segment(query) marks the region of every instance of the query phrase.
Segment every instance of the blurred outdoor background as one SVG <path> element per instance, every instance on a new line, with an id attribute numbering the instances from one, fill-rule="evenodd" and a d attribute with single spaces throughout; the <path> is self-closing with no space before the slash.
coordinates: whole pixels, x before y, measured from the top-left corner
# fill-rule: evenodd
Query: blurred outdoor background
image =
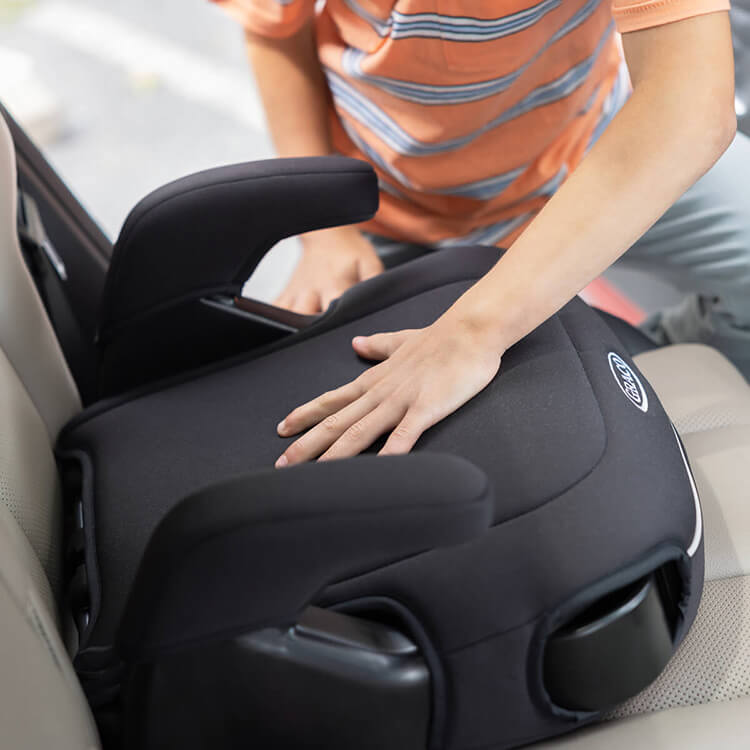
<path id="1" fill-rule="evenodd" d="M 168 181 L 197 170 L 228 163 L 271 157 L 273 153 L 245 53 L 241 28 L 208 0 L 0 0 L 0 99 L 41 148 L 57 171 L 110 237 L 114 240 L 130 208 L 146 193 Z M 297 242 L 289 240 L 275 249 L 256 272 L 245 293 L 270 299 L 280 290 L 298 256 Z"/>
<path id="2" fill-rule="evenodd" d="M 57 171 L 113 240 L 131 207 L 146 193 L 172 179 L 212 166 L 273 156 L 272 149 L 250 69 L 246 62 L 241 28 L 208 0 L 0 0 L 0 99 L 43 150 Z M 734 1 L 732 19 L 736 42 L 739 126 L 750 133 L 750 11 L 750 0 Z M 245 289 L 245 295 L 272 300 L 283 286 L 300 253 L 296 240 L 284 241 L 266 257 Z M 648 312 L 678 298 L 670 288 L 631 271 L 615 268 L 606 277 Z"/>

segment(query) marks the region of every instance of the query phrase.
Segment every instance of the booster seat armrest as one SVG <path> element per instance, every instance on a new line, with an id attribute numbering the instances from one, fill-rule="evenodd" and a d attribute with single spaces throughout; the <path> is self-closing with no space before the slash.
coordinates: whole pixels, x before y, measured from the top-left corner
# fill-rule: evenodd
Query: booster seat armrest
<path id="1" fill-rule="evenodd" d="M 128 599 L 118 638 L 121 655 L 129 662 L 142 661 L 195 643 L 224 638 L 270 626 L 289 625 L 326 585 L 437 547 L 462 543 L 482 534 L 491 523 L 492 495 L 485 473 L 464 459 L 440 454 L 419 453 L 392 457 L 365 456 L 253 473 L 209 487 L 187 498 L 165 517 L 150 539 Z"/>
<path id="2" fill-rule="evenodd" d="M 377 179 L 370 165 L 357 160 L 334 156 L 266 160 L 226 166 L 196 173 L 163 186 L 142 199 L 131 211 L 115 244 L 103 294 L 98 333 L 100 342 L 106 342 L 117 329 L 154 312 L 214 295 L 238 296 L 244 282 L 266 252 L 282 238 L 318 229 L 363 221 L 374 215 L 378 205 Z"/>

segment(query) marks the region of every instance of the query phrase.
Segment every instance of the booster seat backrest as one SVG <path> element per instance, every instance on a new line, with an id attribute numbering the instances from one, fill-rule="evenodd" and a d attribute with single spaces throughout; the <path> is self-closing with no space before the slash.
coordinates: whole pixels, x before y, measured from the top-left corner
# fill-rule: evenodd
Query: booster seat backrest
<path id="1" fill-rule="evenodd" d="M 10 132 L 4 119 L 0 115 L 0 346 L 7 356 L 45 424 L 50 441 L 54 441 L 62 425 L 81 408 L 77 390 L 41 301 L 22 257 L 17 234 L 17 179 L 14 146 Z"/>

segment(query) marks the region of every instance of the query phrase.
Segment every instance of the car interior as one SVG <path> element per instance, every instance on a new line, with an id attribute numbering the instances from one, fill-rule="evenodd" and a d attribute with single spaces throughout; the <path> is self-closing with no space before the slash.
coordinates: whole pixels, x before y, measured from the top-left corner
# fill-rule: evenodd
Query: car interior
<path id="1" fill-rule="evenodd" d="M 0 585 L 0 727 L 7 748 L 361 748 L 473 750 L 528 746 L 544 748 L 747 747 L 750 726 L 750 386 L 720 352 L 696 343 L 657 347 L 638 330 L 575 299 L 506 354 L 498 377 L 476 398 L 426 433 L 407 457 L 363 456 L 275 471 L 273 461 L 287 443 L 274 430 L 288 409 L 361 374 L 367 366 L 347 345 L 353 335 L 428 324 L 495 263 L 501 251 L 490 247 L 454 248 L 420 257 L 352 288 L 320 316 L 302 316 L 240 296 L 243 283 L 266 252 L 283 237 L 367 218 L 377 209 L 377 178 L 366 164 L 341 157 L 272 160 L 211 169 L 163 186 L 135 205 L 112 246 L 6 111 L 0 110 Z"/>

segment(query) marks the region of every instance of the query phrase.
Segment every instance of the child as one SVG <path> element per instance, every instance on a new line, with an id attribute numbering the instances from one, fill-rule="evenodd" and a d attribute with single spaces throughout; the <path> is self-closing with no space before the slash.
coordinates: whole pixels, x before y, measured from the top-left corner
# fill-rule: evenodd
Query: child
<path id="1" fill-rule="evenodd" d="M 750 143 L 735 133 L 733 65 L 727 0 L 396 0 L 329 0 L 315 10 L 314 0 L 216 0 L 242 22 L 274 142 L 280 156 L 321 155 L 336 152 L 368 160 L 379 173 L 382 205 L 375 219 L 361 226 L 329 229 L 304 236 L 302 259 L 278 303 L 300 312 L 316 313 L 351 285 L 381 271 L 390 251 L 403 258 L 425 246 L 497 244 L 509 249 L 495 267 L 430 327 L 354 339 L 356 353 L 381 362 L 354 381 L 293 411 L 278 427 L 285 436 L 308 430 L 278 460 L 279 467 L 319 456 L 325 459 L 357 454 L 381 435 L 391 432 L 381 453 L 407 453 L 423 431 L 473 397 L 496 374 L 503 352 L 548 317 L 621 256 L 667 277 L 693 295 L 680 309 L 663 313 L 653 327 L 663 341 L 703 340 L 721 347 L 746 373 L 750 373 L 750 220 L 741 204 L 750 187 Z M 725 157 L 699 180 L 731 144 Z"/>

